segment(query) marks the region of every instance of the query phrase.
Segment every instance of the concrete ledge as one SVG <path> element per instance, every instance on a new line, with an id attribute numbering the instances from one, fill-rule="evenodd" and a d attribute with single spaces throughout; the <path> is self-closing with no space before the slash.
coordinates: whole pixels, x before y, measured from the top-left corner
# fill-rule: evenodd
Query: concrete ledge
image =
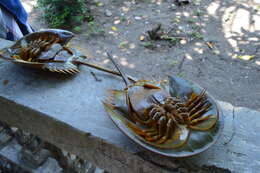
<path id="1" fill-rule="evenodd" d="M 0 61 L 0 120 L 9 124 L 28 131 L 53 144 L 77 155 L 112 173 L 122 172 L 129 173 L 137 172 L 148 173 L 154 172 L 158 173 L 162 172 L 183 172 L 187 171 L 194 172 L 251 172 L 256 173 L 260 168 L 260 148 L 259 144 L 260 132 L 260 113 L 246 108 L 237 108 L 228 103 L 223 102 L 219 102 L 223 111 L 225 121 L 225 125 L 222 136 L 217 143 L 204 153 L 189 158 L 175 159 L 160 156 L 145 150 L 135 144 L 118 130 L 107 116 L 103 108 L 101 101 L 106 94 L 106 89 L 115 88 L 119 89 L 123 86 L 121 80 L 106 74 L 93 70 L 102 81 L 98 83 L 90 73 L 90 69 L 86 67 L 82 67 L 82 72 L 74 77 L 70 77 L 41 72 L 23 68 L 9 63 Z"/>

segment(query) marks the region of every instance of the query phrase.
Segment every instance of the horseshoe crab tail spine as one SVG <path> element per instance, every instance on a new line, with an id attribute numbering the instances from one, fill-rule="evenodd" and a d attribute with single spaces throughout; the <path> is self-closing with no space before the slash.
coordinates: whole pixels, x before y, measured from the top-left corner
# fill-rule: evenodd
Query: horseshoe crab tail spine
<path id="1" fill-rule="evenodd" d="M 77 63 L 88 66 L 89 67 L 94 68 L 98 70 L 106 72 L 114 75 L 121 76 L 121 73 L 120 73 L 116 71 L 111 70 L 104 67 L 102 67 L 98 65 L 94 64 L 81 60 L 76 60 L 76 64 Z M 129 76 L 127 76 L 128 79 L 134 82 L 136 81 L 133 77 Z"/>
<path id="2" fill-rule="evenodd" d="M 125 71 L 122 71 L 118 64 L 115 62 L 111 55 L 107 52 L 107 55 L 108 57 L 114 65 L 120 74 L 127 87 L 131 85 L 131 83 L 128 78 L 124 72 Z"/>

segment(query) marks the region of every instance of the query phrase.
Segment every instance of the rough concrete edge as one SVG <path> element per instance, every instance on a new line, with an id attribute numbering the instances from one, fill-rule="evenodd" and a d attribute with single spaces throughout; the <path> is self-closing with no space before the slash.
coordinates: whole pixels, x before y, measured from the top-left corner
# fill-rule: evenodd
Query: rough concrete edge
<path id="1" fill-rule="evenodd" d="M 33 133 L 33 134 L 38 136 L 44 140 L 49 142 L 80 157 L 89 161 L 101 168 L 113 173 L 122 172 L 122 171 L 131 173 L 134 172 L 139 172 L 148 173 L 153 172 L 162 173 L 167 171 L 151 163 L 132 153 L 124 151 L 123 149 L 118 147 L 92 135 L 81 131 L 65 123 L 63 123 L 47 115 L 11 101 L 4 98 L 0 96 L 0 108 L 1 116 L 0 120 L 8 124 Z M 30 124 L 29 122 L 35 122 Z"/>
<path id="2" fill-rule="evenodd" d="M 14 162 L 11 160 L 10 160 L 1 154 L 0 155 L 0 167 L 2 167 L 3 171 L 12 171 L 14 173 L 31 173 L 30 171 L 25 168 L 18 165 Z"/>
<path id="3" fill-rule="evenodd" d="M 6 108 L 1 111 L 0 120 L 17 127 L 26 130 L 55 145 L 93 163 L 94 164 L 110 172 L 116 173 L 124 171 L 125 172 L 154 172 L 158 173 L 163 172 L 182 172 L 181 170 L 189 167 L 190 163 L 189 164 L 185 158 L 174 159 L 158 155 L 145 150 L 133 153 L 125 151 L 124 149 L 92 135 L 79 130 L 65 123 L 63 123 L 47 115 L 6 99 L 0 96 L 0 108 Z M 197 165 L 196 170 L 205 170 L 223 172 L 230 172 L 230 170 L 213 165 Z M 227 104 L 226 102 L 219 101 L 220 105 Z M 234 107 L 238 110 L 244 107 Z M 234 108 L 229 102 L 228 105 Z M 27 123 L 29 122 L 34 122 L 34 124 Z M 48 123 L 48 127 L 44 125 Z"/>

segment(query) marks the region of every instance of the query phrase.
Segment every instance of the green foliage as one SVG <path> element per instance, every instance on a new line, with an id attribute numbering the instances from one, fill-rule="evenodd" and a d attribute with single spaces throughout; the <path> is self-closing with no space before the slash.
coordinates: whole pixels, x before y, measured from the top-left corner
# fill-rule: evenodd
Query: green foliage
<path id="1" fill-rule="evenodd" d="M 83 29 L 79 26 L 77 26 L 72 29 L 76 32 L 81 32 L 82 30 Z"/>
<path id="2" fill-rule="evenodd" d="M 180 41 L 180 39 L 175 37 L 172 37 L 167 35 L 163 35 L 162 34 L 161 39 L 166 40 L 168 40 L 170 43 L 175 45 L 176 44 Z"/>
<path id="3" fill-rule="evenodd" d="M 88 21 L 87 27 L 87 31 L 84 35 L 87 37 L 89 37 L 95 35 L 101 35 L 105 33 L 105 31 L 100 24 L 93 22 L 95 21 L 90 21 L 89 23 Z"/>
<path id="4" fill-rule="evenodd" d="M 198 10 L 194 12 L 194 15 L 198 16 L 202 16 L 203 14 L 204 13 L 200 10 Z"/>
<path id="5" fill-rule="evenodd" d="M 121 22 L 125 22 L 127 20 L 125 16 L 121 16 L 120 19 Z"/>
<path id="6" fill-rule="evenodd" d="M 174 67 L 179 64 L 179 61 L 175 60 L 172 60 L 169 62 L 170 66 Z"/>
<path id="7" fill-rule="evenodd" d="M 191 36 L 197 39 L 203 39 L 203 35 L 201 33 L 197 32 L 193 32 L 192 34 L 191 32 Z"/>
<path id="8" fill-rule="evenodd" d="M 84 0 L 38 0 L 38 6 L 44 10 L 44 17 L 49 24 L 53 27 L 60 28 L 73 28 L 73 26 L 79 25 L 83 23 L 83 21 L 87 19 L 92 20 L 93 20 L 92 16 L 90 16 Z"/>
<path id="9" fill-rule="evenodd" d="M 144 42 L 143 45 L 144 47 L 152 49 L 155 48 L 154 42 L 146 41 L 148 42 Z"/>
<path id="10" fill-rule="evenodd" d="M 191 18 L 188 18 L 187 22 L 191 24 L 195 23 L 196 22 L 195 19 Z"/>

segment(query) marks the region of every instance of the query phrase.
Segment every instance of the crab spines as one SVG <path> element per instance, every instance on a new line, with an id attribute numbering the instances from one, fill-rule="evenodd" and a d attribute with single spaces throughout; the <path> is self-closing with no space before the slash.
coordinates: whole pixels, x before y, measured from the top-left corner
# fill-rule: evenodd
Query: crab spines
<path id="1" fill-rule="evenodd" d="M 11 46 L 7 48 L 2 49 L 0 53 L 0 57 L 11 62 L 25 66 L 38 69 L 47 70 L 51 72 L 61 73 L 68 74 L 75 74 L 79 72 L 78 65 L 73 63 L 73 58 L 79 54 L 74 55 L 70 49 L 65 47 L 66 43 L 75 35 L 70 32 L 65 30 L 53 29 L 44 30 L 28 34 L 17 41 Z"/>
<path id="2" fill-rule="evenodd" d="M 75 35 L 71 32 L 66 30 L 58 29 L 43 29 L 37 32 L 32 33 L 30 34 L 35 34 L 42 35 L 45 39 L 47 35 L 49 35 L 53 37 L 53 38 L 57 38 L 55 40 L 62 45 L 67 45 L 67 44 L 74 36 Z"/>
<path id="3" fill-rule="evenodd" d="M 58 43 L 62 45 L 63 46 L 67 45 L 67 44 L 74 36 L 74 34 L 72 32 L 64 30 L 58 29 L 46 29 L 38 31 L 29 34 L 23 37 L 17 41 L 15 43 L 12 47 L 15 50 L 22 48 L 28 47 L 29 44 L 37 44 L 45 48 L 54 43 Z"/>
<path id="4" fill-rule="evenodd" d="M 215 126 L 216 125 L 218 120 L 219 120 L 219 118 L 217 114 L 213 114 L 209 115 L 193 120 L 189 126 L 190 129 L 200 131 L 205 131 L 209 130 Z"/>
<path id="5" fill-rule="evenodd" d="M 147 129 L 140 129 L 137 125 L 128 123 L 127 126 L 132 129 L 131 130 L 137 134 L 139 139 L 150 145 L 160 149 L 176 149 L 181 147 L 185 145 L 187 142 L 189 138 L 190 134 L 190 130 L 184 127 L 174 127 L 173 129 L 167 128 L 168 129 L 162 129 L 162 128 L 159 130 L 152 127 Z M 166 130 L 166 134 L 164 131 Z"/>
<path id="6" fill-rule="evenodd" d="M 159 134 L 158 133 L 153 127 L 151 128 L 143 128 L 139 126 L 130 120 L 126 118 L 128 116 L 123 113 L 119 111 L 115 108 L 115 105 L 107 103 L 108 102 L 103 102 L 105 109 L 111 117 L 112 121 L 118 121 L 123 122 L 125 128 L 126 128 L 131 131 L 131 134 L 127 134 L 133 136 L 134 136 L 140 140 L 158 148 L 165 149 L 172 149 L 177 148 L 182 146 L 186 143 L 188 139 L 190 134 L 189 130 L 182 127 L 179 127 L 175 129 L 174 133 L 171 134 L 167 139 L 167 141 L 163 141 L 165 137 L 154 137 Z M 153 141 L 156 140 L 156 142 Z"/>
<path id="7" fill-rule="evenodd" d="M 75 65 L 69 62 L 48 62 L 50 63 L 45 63 L 42 68 L 50 71 L 53 72 L 68 74 L 72 74 L 71 75 L 81 72 L 78 69 L 77 65 Z"/>
<path id="8" fill-rule="evenodd" d="M 74 36 L 75 35 L 71 32 L 66 30 L 56 29 L 48 29 L 50 30 L 45 30 L 46 33 L 46 31 L 49 32 L 53 32 L 57 34 L 61 39 L 62 40 L 61 43 L 62 45 L 66 45 Z"/>
<path id="9" fill-rule="evenodd" d="M 37 61 L 38 56 L 44 51 L 48 51 L 50 47 L 54 44 L 58 44 L 62 46 L 66 45 L 69 40 L 73 37 L 73 33 L 63 30 L 50 29 L 48 30 L 40 31 L 31 33 L 23 37 L 17 41 L 11 46 L 6 49 L 9 50 L 2 53 L 7 57 L 13 58 L 16 59 L 18 55 L 20 57 L 19 58 L 24 60 L 27 61 Z"/>
<path id="10" fill-rule="evenodd" d="M 128 98 L 126 96 L 126 91 L 122 90 L 109 90 L 108 89 L 107 94 L 105 101 L 102 102 L 112 106 L 114 108 L 121 112 L 127 117 L 124 117 L 130 120 L 133 120 L 133 117 L 129 116 L 129 111 L 131 111 L 127 101 Z"/>

